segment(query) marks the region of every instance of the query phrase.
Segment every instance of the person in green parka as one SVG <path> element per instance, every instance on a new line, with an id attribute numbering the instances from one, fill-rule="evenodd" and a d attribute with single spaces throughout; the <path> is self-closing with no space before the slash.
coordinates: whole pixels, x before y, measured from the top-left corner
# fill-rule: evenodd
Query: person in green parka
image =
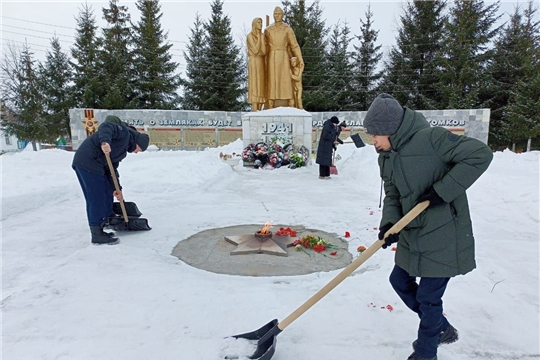
<path id="1" fill-rule="evenodd" d="M 401 106 L 392 96 L 382 93 L 374 100 L 367 112 L 363 124 L 366 131 L 370 136 L 379 155 L 378 161 L 385 194 L 378 238 L 383 239 L 386 232 L 418 203 L 429 200 L 429 207 L 399 233 L 387 236 L 383 249 L 397 242 L 395 265 L 389 278 L 391 285 L 406 305 L 420 317 L 420 323 L 417 338 L 413 343 L 414 351 L 407 360 L 437 360 L 437 346 L 458 341 L 458 332 L 443 315 L 442 298 L 450 278 L 468 273 L 476 267 L 473 232 L 466 191 L 487 169 L 493 156 L 488 146 L 477 139 L 457 135 L 442 127 L 431 127 L 421 113 Z"/>

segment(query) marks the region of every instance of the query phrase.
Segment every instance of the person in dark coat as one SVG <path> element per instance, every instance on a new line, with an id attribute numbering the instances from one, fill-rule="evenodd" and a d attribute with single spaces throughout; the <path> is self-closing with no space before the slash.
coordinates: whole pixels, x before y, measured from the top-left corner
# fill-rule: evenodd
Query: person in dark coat
<path id="1" fill-rule="evenodd" d="M 337 126 L 336 133 L 336 140 L 339 144 L 343 144 L 343 139 L 342 141 L 339 137 L 341 133 L 347 126 L 346 122 L 344 121 L 343 121 Z M 334 145 L 334 150 L 336 150 L 335 146 Z"/>
<path id="2" fill-rule="evenodd" d="M 339 119 L 334 116 L 331 119 L 327 120 L 323 123 L 323 127 L 319 141 L 316 159 L 316 163 L 319 164 L 319 179 L 330 179 L 330 167 L 332 164 L 332 153 L 334 146 L 334 142 L 336 138 L 336 125 L 339 124 Z"/>
<path id="3" fill-rule="evenodd" d="M 468 273 L 475 268 L 474 239 L 466 191 L 487 169 L 493 156 L 488 146 L 480 141 L 469 137 L 456 135 L 441 127 L 431 127 L 422 114 L 401 106 L 393 97 L 387 94 L 380 94 L 373 102 L 368 110 L 363 124 L 366 131 L 371 137 L 379 155 L 378 161 L 385 193 L 379 236 L 382 240 L 386 232 L 418 203 L 429 200 L 429 207 L 399 233 L 386 237 L 383 249 L 397 242 L 394 267 L 390 277 L 391 285 L 406 305 L 420 317 L 420 323 L 417 338 L 413 343 L 414 352 L 409 356 L 408 360 L 437 360 L 437 345 L 458 341 L 458 332 L 443 315 L 442 298 L 451 277 Z"/>
<path id="4" fill-rule="evenodd" d="M 119 242 L 113 233 L 109 233 L 102 231 L 109 216 L 113 215 L 113 196 L 119 200 L 123 199 L 122 191 L 116 191 L 105 154 L 109 153 L 115 173 L 119 179 L 117 169 L 120 162 L 130 153 L 137 153 L 146 150 L 149 144 L 149 135 L 138 132 L 115 116 L 107 116 L 105 121 L 101 124 L 96 132 L 84 140 L 74 155 L 72 165 L 81 186 L 86 202 L 87 217 L 91 232 L 91 242 L 95 244 L 115 244 Z"/>

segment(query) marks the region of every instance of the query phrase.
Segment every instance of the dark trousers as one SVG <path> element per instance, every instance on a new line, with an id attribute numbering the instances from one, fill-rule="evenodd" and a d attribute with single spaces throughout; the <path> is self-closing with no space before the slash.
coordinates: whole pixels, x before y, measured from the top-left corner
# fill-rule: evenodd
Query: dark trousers
<path id="1" fill-rule="evenodd" d="M 319 175 L 322 177 L 326 177 L 330 176 L 330 166 L 320 165 L 319 166 Z"/>
<path id="2" fill-rule="evenodd" d="M 441 332 L 446 330 L 450 325 L 447 319 L 443 315 L 442 298 L 450 278 L 433 278 L 421 277 L 419 283 L 416 282 L 416 278 L 410 275 L 403 269 L 395 265 L 390 277 L 390 283 L 396 292 L 407 306 L 420 317 L 420 323 L 418 333 L 418 337 L 415 351 L 420 357 L 431 358 L 436 356 L 439 336 Z"/>
<path id="3" fill-rule="evenodd" d="M 107 218 L 113 214 L 113 197 L 114 187 L 106 176 L 90 172 L 82 168 L 74 167 L 75 171 L 83 192 L 86 202 L 86 209 L 88 222 L 90 226 L 99 226 L 105 222 Z"/>

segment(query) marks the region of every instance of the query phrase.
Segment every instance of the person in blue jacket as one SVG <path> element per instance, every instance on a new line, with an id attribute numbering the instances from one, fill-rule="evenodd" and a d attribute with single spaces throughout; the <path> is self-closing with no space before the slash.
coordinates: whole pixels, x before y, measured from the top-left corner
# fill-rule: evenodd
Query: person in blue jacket
<path id="1" fill-rule="evenodd" d="M 114 233 L 103 232 L 103 229 L 109 216 L 113 215 L 113 196 L 119 200 L 123 200 L 122 190 L 116 192 L 105 154 L 109 154 L 115 173 L 119 177 L 117 170 L 120 162 L 130 153 L 137 153 L 146 150 L 149 144 L 149 135 L 137 132 L 135 128 L 129 126 L 115 116 L 107 116 L 96 132 L 84 140 L 74 155 L 72 165 L 81 186 L 86 202 L 87 218 L 91 233 L 91 243 L 96 244 L 117 244 L 119 240 Z"/>

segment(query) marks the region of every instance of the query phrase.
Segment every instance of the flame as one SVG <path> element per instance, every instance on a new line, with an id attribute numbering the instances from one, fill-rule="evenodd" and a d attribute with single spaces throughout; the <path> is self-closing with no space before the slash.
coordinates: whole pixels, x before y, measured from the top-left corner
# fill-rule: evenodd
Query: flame
<path id="1" fill-rule="evenodd" d="M 267 222 L 263 228 L 258 232 L 261 234 L 269 234 L 270 232 L 270 230 L 268 230 L 272 227 L 272 223 L 271 222 Z"/>

